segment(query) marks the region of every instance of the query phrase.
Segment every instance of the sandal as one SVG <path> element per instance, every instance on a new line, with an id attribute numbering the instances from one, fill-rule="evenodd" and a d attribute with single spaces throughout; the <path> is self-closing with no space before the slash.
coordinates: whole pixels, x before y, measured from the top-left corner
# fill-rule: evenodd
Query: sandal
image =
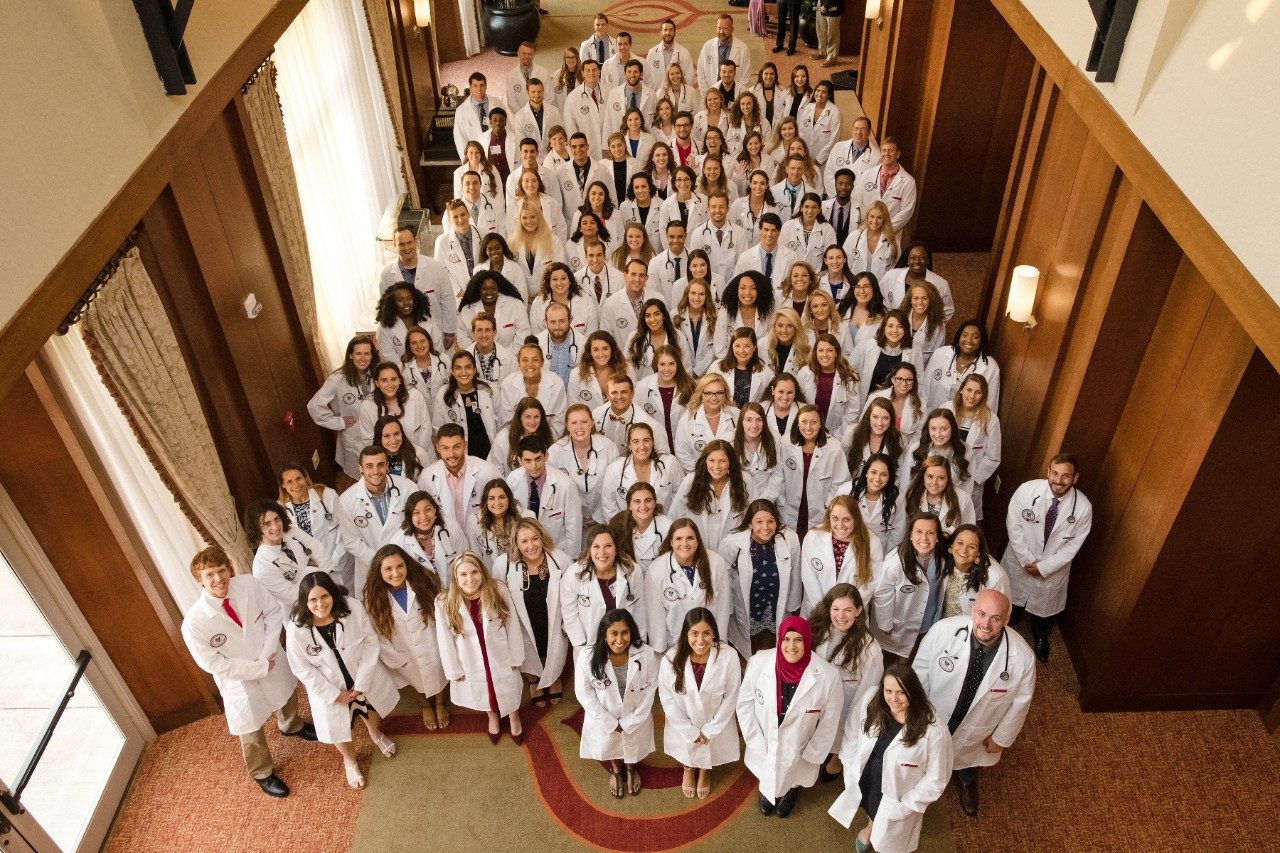
<path id="1" fill-rule="evenodd" d="M 695 789 L 694 778 L 696 771 L 691 768 L 685 768 L 683 772 L 683 776 L 681 788 L 684 797 L 688 799 L 693 799 L 695 795 Z"/>
<path id="2" fill-rule="evenodd" d="M 698 775 L 699 780 L 705 780 L 705 784 L 698 784 L 696 791 L 696 795 L 699 800 L 706 800 L 710 793 L 710 770 L 701 770 Z"/>
<path id="3" fill-rule="evenodd" d="M 615 767 L 610 769 L 610 793 L 617 799 L 623 799 L 626 794 L 626 788 L 623 781 L 621 768 Z"/>
<path id="4" fill-rule="evenodd" d="M 540 708 L 546 708 L 548 705 L 548 694 L 545 692 L 535 695 L 531 695 L 531 701 L 534 706 Z"/>
<path id="5" fill-rule="evenodd" d="M 344 768 L 348 786 L 353 789 L 358 790 L 365 788 L 365 780 L 359 769 L 358 764 L 346 764 L 344 761 Z"/>
<path id="6" fill-rule="evenodd" d="M 381 732 L 376 734 L 370 733 L 371 739 L 384 756 L 389 759 L 395 756 L 397 751 L 397 746 L 394 741 Z"/>
<path id="7" fill-rule="evenodd" d="M 634 796 L 639 795 L 643 789 L 642 781 L 638 767 L 633 765 L 627 767 L 628 788 L 631 795 Z"/>

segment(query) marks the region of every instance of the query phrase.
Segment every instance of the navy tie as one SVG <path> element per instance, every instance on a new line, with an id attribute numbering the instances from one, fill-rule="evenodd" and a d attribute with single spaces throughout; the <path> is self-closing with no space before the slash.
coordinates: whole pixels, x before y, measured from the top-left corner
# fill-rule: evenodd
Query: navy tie
<path id="1" fill-rule="evenodd" d="M 773 256 L 771 252 L 766 252 L 765 254 L 764 273 L 765 277 L 771 280 L 773 268 Z"/>
<path id="2" fill-rule="evenodd" d="M 540 492 L 536 481 L 531 479 L 529 482 L 529 510 L 534 516 L 538 515 L 540 508 Z"/>
<path id="3" fill-rule="evenodd" d="M 1048 510 L 1045 518 L 1044 541 L 1046 544 L 1051 535 L 1057 519 L 1059 508 L 1059 498 L 1054 497 Z"/>

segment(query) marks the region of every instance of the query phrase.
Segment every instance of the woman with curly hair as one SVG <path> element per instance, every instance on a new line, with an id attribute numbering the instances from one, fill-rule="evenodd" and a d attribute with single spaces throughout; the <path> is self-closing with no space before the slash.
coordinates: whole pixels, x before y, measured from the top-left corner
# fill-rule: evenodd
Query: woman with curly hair
<path id="1" fill-rule="evenodd" d="M 675 518 L 688 517 L 696 523 L 707 541 L 718 542 L 724 533 L 738 527 L 753 496 L 731 442 L 721 439 L 715 439 L 708 443 L 678 489 L 670 514 Z"/>

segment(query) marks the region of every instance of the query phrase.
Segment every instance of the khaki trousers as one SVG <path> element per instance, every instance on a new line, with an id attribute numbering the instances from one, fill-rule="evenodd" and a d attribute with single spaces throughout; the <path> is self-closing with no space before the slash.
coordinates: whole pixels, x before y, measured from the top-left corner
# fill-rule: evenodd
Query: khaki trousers
<path id="1" fill-rule="evenodd" d="M 839 52 L 840 32 L 840 16 L 828 16 L 818 13 L 815 20 L 818 42 L 818 52 L 822 54 L 825 60 L 837 60 Z"/>
<path id="2" fill-rule="evenodd" d="M 273 774 L 274 770 L 273 760 L 267 743 L 265 723 L 258 731 L 238 736 L 246 765 L 252 777 L 256 780 L 263 779 Z M 287 702 L 275 713 L 280 732 L 294 732 L 301 728 L 304 722 L 298 714 L 299 695 L 296 689 Z"/>

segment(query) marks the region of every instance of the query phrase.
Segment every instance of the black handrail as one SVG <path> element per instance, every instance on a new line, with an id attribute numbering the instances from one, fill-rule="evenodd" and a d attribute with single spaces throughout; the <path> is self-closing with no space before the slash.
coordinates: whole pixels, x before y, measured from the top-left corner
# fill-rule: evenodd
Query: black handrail
<path id="1" fill-rule="evenodd" d="M 25 813 L 20 801 L 22 795 L 51 740 L 54 731 L 59 721 L 75 694 L 76 689 L 91 660 L 91 653 L 87 650 L 82 650 L 77 657 L 75 670 L 59 704 L 51 710 L 40 738 L 33 746 L 24 763 L 23 767 L 10 791 L 0 791 L 0 801 L 9 812 L 15 815 Z"/>

